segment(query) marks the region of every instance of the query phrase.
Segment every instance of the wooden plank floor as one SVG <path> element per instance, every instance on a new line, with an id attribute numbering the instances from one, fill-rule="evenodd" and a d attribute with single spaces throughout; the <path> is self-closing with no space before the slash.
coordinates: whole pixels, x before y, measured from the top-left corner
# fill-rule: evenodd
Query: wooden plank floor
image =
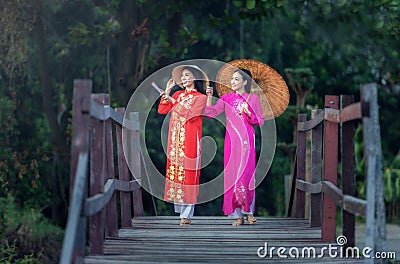
<path id="1" fill-rule="evenodd" d="M 321 232 L 320 228 L 309 228 L 307 220 L 287 218 L 270 218 L 258 217 L 258 223 L 254 225 L 247 224 L 237 227 L 231 226 L 232 219 L 224 217 L 195 217 L 190 226 L 179 226 L 179 219 L 175 217 L 143 217 L 132 219 L 133 227 L 119 230 L 119 237 L 106 239 L 104 246 L 104 255 L 98 256 L 87 256 L 83 262 L 88 263 L 104 264 L 141 263 L 235 263 L 323 263 L 363 263 L 362 259 L 348 259 L 330 258 L 327 250 L 323 258 L 313 257 L 307 258 L 308 250 L 303 258 L 301 251 L 303 247 L 315 247 L 317 257 L 321 252 L 321 248 L 330 244 L 320 242 Z M 265 258 L 261 258 L 256 254 L 259 247 L 264 247 L 267 242 L 268 253 Z M 277 247 L 286 247 L 286 258 L 280 258 L 277 253 Z M 299 258 L 289 257 L 289 250 L 293 247 L 299 250 Z M 273 246 L 275 248 L 270 256 L 269 253 Z M 333 241 L 332 246 L 337 246 Z M 264 253 L 263 249 L 260 253 Z"/>

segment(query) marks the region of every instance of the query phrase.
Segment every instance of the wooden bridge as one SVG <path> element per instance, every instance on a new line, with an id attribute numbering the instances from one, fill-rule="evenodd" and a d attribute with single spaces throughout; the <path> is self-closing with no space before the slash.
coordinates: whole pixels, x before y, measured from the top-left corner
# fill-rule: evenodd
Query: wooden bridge
<path id="1" fill-rule="evenodd" d="M 231 226 L 231 220 L 225 217 L 194 217 L 191 226 L 178 226 L 178 217 L 158 216 L 143 216 L 141 181 L 141 154 L 139 140 L 138 113 L 129 113 L 129 129 L 133 131 L 129 136 L 130 152 L 128 156 L 133 165 L 130 172 L 124 155 L 122 144 L 122 132 L 124 108 L 113 109 L 109 105 L 109 96 L 105 94 L 91 94 L 91 80 L 74 80 L 71 164 L 70 207 L 60 263 L 164 263 L 168 262 L 191 263 L 260 263 L 264 262 L 329 263 L 370 263 L 383 261 L 370 258 L 354 257 L 355 214 L 366 218 L 367 229 L 365 245 L 371 248 L 370 255 L 385 249 L 385 214 L 383 200 L 383 190 L 379 124 L 378 119 L 377 89 L 375 83 L 361 86 L 361 102 L 354 103 L 354 96 L 325 96 L 325 109 L 313 111 L 312 118 L 307 121 L 307 116 L 302 114 L 298 118 L 298 138 L 295 169 L 293 174 L 289 208 L 287 217 L 259 217 L 256 225 Z M 355 197 L 354 153 L 354 134 L 356 121 L 362 119 L 368 187 L 367 201 Z M 339 207 L 342 211 L 342 218 L 337 220 L 336 213 Z M 341 222 L 342 230 L 336 230 L 336 222 Z M 307 165 L 312 169 L 306 174 Z M 343 235 L 340 240 L 336 241 L 338 235 Z M 310 160 L 305 156 L 310 152 Z"/>

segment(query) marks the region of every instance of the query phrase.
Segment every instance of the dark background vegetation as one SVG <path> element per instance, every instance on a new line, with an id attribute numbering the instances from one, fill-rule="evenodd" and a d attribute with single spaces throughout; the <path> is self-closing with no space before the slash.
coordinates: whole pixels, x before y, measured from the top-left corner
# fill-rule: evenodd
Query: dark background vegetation
<path id="1" fill-rule="evenodd" d="M 0 124 L 0 263 L 57 263 L 68 212 L 71 108 L 73 80 L 77 78 L 93 79 L 94 92 L 111 94 L 113 106 L 124 106 L 136 88 L 147 76 L 166 65 L 186 59 L 214 59 L 227 62 L 238 58 L 249 58 L 261 61 L 276 69 L 287 80 L 291 95 L 290 105 L 286 112 L 276 120 L 278 144 L 273 164 L 266 178 L 257 190 L 257 215 L 281 216 L 285 214 L 284 176 L 290 173 L 293 150 L 293 123 L 297 112 L 310 113 L 311 109 L 322 108 L 324 95 L 354 94 L 358 101 L 360 84 L 374 82 L 379 84 L 380 119 L 382 140 L 386 207 L 388 221 L 398 222 L 400 213 L 400 126 L 399 118 L 400 80 L 400 21 L 398 15 L 400 11 L 400 0 L 326 0 L 320 1 L 250 0 L 202 1 L 168 0 L 159 1 L 143 0 L 29 0 L 0 0 Z M 356 144 L 357 176 L 357 196 L 365 198 L 365 181 L 363 169 L 362 135 L 358 129 Z M 221 199 L 196 207 L 196 215 L 221 215 Z M 160 170 L 164 170 L 165 156 L 156 140 L 149 140 L 152 158 Z M 209 172 L 221 171 L 222 155 L 221 151 L 215 161 L 202 173 L 205 181 Z M 157 200 L 157 214 L 171 214 L 170 206 Z M 211 121 L 204 124 L 204 135 L 215 134 L 215 125 Z M 146 214 L 151 214 L 151 197 L 144 193 Z M 221 138 L 216 142 L 220 150 L 223 145 L 223 128 L 219 126 Z M 153 114 L 155 127 L 161 124 L 163 117 Z M 156 132 L 145 137 L 155 138 L 160 134 Z"/>

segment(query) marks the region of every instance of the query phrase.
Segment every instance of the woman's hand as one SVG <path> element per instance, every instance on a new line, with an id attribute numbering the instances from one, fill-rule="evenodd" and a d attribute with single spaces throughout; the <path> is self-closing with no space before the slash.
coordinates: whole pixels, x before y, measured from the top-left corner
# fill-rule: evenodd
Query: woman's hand
<path id="1" fill-rule="evenodd" d="M 170 95 L 169 94 L 172 89 L 176 84 L 174 80 L 172 79 L 173 78 L 169 79 L 166 86 L 165 93 L 166 95 Z"/>
<path id="2" fill-rule="evenodd" d="M 162 99 L 167 100 L 169 99 L 169 95 L 168 95 L 164 92 L 162 93 L 161 94 Z"/>
<path id="3" fill-rule="evenodd" d="M 251 113 L 249 109 L 248 110 L 248 105 L 247 103 L 243 103 L 242 106 L 242 112 L 243 112 L 249 116 L 251 119 Z"/>
<path id="4" fill-rule="evenodd" d="M 174 80 L 172 78 L 168 80 L 165 91 L 161 93 L 160 94 L 161 97 L 165 100 L 172 102 L 174 102 L 174 99 L 170 96 L 169 95 L 172 89 L 176 84 Z"/>
<path id="5" fill-rule="evenodd" d="M 213 88 L 209 86 L 208 86 L 206 90 L 206 95 L 210 97 L 213 95 Z"/>

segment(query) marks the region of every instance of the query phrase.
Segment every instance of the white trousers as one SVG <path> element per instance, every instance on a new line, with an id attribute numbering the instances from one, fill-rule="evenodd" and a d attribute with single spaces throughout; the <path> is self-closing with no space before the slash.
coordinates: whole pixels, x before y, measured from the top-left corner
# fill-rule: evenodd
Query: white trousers
<path id="1" fill-rule="evenodd" d="M 194 213 L 194 204 L 174 204 L 174 206 L 175 212 L 180 214 L 180 218 L 186 218 L 190 219 L 193 217 Z"/>

